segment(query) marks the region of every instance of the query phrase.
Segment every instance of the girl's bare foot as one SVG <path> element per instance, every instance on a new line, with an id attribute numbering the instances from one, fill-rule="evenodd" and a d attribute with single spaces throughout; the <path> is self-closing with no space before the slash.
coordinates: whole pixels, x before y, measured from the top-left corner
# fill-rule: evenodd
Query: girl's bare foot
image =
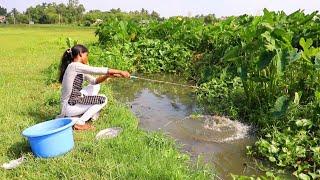
<path id="1" fill-rule="evenodd" d="M 76 124 L 73 126 L 74 131 L 75 130 L 81 131 L 90 130 L 94 130 L 95 128 L 95 127 L 89 124 L 80 125 Z"/>

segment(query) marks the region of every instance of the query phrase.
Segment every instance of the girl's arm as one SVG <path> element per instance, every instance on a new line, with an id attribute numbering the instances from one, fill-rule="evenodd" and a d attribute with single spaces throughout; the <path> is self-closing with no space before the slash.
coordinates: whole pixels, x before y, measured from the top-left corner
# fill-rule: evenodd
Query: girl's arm
<path id="1" fill-rule="evenodd" d="M 100 76 L 96 78 L 95 83 L 98 84 L 102 82 L 111 77 L 120 77 L 129 78 L 130 76 L 130 74 L 128 72 L 114 69 L 109 69 L 107 74 L 105 75 Z"/>
<path id="2" fill-rule="evenodd" d="M 102 74 L 112 76 L 118 77 L 122 77 L 129 78 L 130 77 L 130 73 L 126 71 L 124 71 L 113 69 L 102 67 L 94 67 L 80 63 L 78 63 L 75 68 L 76 72 L 86 74 Z"/>
<path id="3" fill-rule="evenodd" d="M 87 65 L 83 64 L 79 62 L 75 66 L 75 71 L 79 73 L 88 74 L 107 74 L 109 70 L 108 68 L 104 67 L 94 67 Z"/>
<path id="4" fill-rule="evenodd" d="M 112 74 L 107 73 L 106 75 L 102 75 L 96 78 L 88 74 L 84 74 L 84 80 L 86 80 L 91 84 L 98 84 L 104 81 L 109 78 L 114 77 L 125 77 L 129 76 L 130 78 L 130 74 L 128 75 L 127 76 L 128 72 L 122 71 L 121 71 L 117 73 L 112 70 L 113 71 L 110 71 L 115 73 L 111 75 Z M 115 70 L 118 71 L 120 70 Z"/>

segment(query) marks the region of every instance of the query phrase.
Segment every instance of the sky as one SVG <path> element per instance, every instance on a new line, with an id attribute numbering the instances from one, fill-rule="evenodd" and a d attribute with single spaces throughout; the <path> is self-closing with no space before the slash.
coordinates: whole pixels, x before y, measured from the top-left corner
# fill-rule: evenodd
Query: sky
<path id="1" fill-rule="evenodd" d="M 128 11 L 140 10 L 143 8 L 149 11 L 153 10 L 157 12 L 162 16 L 165 17 L 181 15 L 186 16 L 201 14 L 214 14 L 218 17 L 224 16 L 248 14 L 255 15 L 260 15 L 264 7 L 265 8 L 276 11 L 283 10 L 288 14 L 302 8 L 305 12 L 309 13 L 316 10 L 320 10 L 320 0 L 79 0 L 81 4 L 83 4 L 87 10 L 97 9 L 105 11 L 115 8 L 120 8 L 121 10 Z M 0 0 L 0 6 L 7 8 L 9 11 L 13 8 L 17 8 L 19 12 L 25 11 L 27 7 L 34 6 L 43 2 L 67 3 L 69 0 Z"/>

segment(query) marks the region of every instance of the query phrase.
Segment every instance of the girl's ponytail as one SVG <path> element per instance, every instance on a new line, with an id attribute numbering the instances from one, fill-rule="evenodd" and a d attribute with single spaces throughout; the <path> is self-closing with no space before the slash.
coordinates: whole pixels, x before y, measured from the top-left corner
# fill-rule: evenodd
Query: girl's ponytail
<path id="1" fill-rule="evenodd" d="M 62 83 L 63 77 L 66 70 L 68 66 L 72 61 L 73 63 L 73 59 L 82 53 L 88 52 L 88 49 L 84 46 L 80 44 L 79 44 L 65 51 L 61 59 L 60 68 L 59 82 Z"/>
<path id="2" fill-rule="evenodd" d="M 63 77 L 66 70 L 69 64 L 73 61 L 72 51 L 71 49 L 73 48 L 71 48 L 66 51 L 64 53 L 61 59 L 60 67 L 60 71 L 59 82 L 62 83 Z"/>

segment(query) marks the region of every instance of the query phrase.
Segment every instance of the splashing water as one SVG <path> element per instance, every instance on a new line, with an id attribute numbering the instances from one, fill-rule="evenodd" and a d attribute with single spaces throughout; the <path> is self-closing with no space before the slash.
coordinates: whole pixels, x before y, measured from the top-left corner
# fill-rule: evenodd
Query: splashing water
<path id="1" fill-rule="evenodd" d="M 196 116 L 192 115 L 187 117 L 182 120 L 178 121 L 179 126 L 180 126 L 191 136 L 195 139 L 204 141 L 221 143 L 226 142 L 230 142 L 236 140 L 245 138 L 248 134 L 250 127 L 237 121 L 233 121 L 225 117 L 218 116 L 202 115 L 198 115 Z"/>

